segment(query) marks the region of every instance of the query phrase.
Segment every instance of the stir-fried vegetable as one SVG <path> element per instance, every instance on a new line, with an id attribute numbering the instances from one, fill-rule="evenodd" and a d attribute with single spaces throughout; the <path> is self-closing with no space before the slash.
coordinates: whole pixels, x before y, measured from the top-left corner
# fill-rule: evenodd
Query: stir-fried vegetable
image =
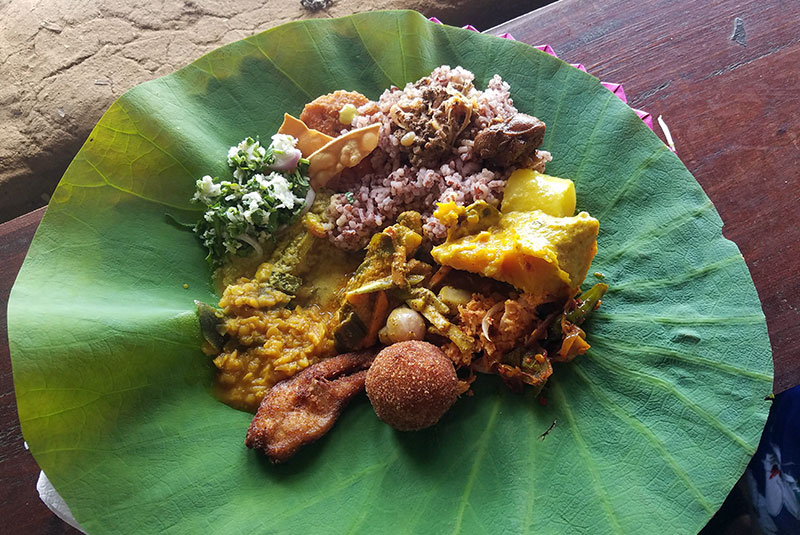
<path id="1" fill-rule="evenodd" d="M 412 284 L 417 284 L 425 278 L 424 272 L 430 270 L 430 265 L 411 259 L 422 241 L 420 234 L 402 223 L 413 225 L 413 220 L 399 218 L 398 223 L 373 236 L 368 246 L 364 260 L 346 286 L 344 293 L 344 300 L 338 314 L 339 324 L 333 332 L 338 350 L 352 350 L 368 347 L 374 343 L 391 310 L 399 301 L 387 291 L 397 287 L 408 287 Z"/>
<path id="2" fill-rule="evenodd" d="M 580 296 L 580 304 L 573 310 L 565 313 L 564 320 L 576 325 L 579 325 L 585 321 L 597 307 L 600 301 L 609 287 L 606 283 L 597 283 Z"/>
<path id="3" fill-rule="evenodd" d="M 496 371 L 511 388 L 516 391 L 521 391 L 525 384 L 541 389 L 552 374 L 553 370 L 551 361 L 542 354 L 528 348 L 520 347 L 504 355 L 501 362 L 496 365 Z"/>
<path id="4" fill-rule="evenodd" d="M 210 351 L 214 353 L 220 353 L 225 341 L 224 332 L 224 316 L 221 310 L 199 301 L 195 301 L 201 331 Z"/>
<path id="5" fill-rule="evenodd" d="M 267 281 L 270 287 L 274 288 L 290 295 L 296 295 L 303 283 L 301 276 L 303 271 L 308 269 L 307 260 L 316 239 L 301 226 L 296 226 L 296 232 L 284 237 L 268 260 L 259 267 L 255 277 L 258 281 Z"/>
<path id="6" fill-rule="evenodd" d="M 439 299 L 430 289 L 420 287 L 411 289 L 405 303 L 418 312 L 432 324 L 431 330 L 437 334 L 447 337 L 464 353 L 472 353 L 475 349 L 471 338 L 464 333 L 459 327 L 448 320 L 444 315 L 450 312 L 450 307 Z"/>
<path id="7" fill-rule="evenodd" d="M 597 283 L 577 298 L 577 304 L 574 308 L 565 311 L 553 321 L 550 327 L 550 338 L 560 338 L 565 327 L 569 330 L 569 325 L 579 326 L 585 321 L 598 306 L 609 286 L 604 283 Z"/>
<path id="8" fill-rule="evenodd" d="M 608 285 L 604 283 L 598 283 L 578 297 L 576 301 L 568 302 L 567 309 L 554 320 L 550 327 L 549 339 L 555 341 L 561 341 L 560 348 L 549 356 L 554 360 L 561 362 L 568 362 L 587 351 L 590 346 L 585 340 L 585 332 L 579 327 L 592 313 L 598 307 L 603 296 L 608 289 Z M 575 302 L 574 308 L 569 307 Z"/>

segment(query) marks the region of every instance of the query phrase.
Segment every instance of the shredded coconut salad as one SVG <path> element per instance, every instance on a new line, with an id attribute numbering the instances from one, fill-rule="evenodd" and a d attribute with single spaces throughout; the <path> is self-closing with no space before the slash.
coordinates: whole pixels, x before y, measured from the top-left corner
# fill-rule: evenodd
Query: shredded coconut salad
<path id="1" fill-rule="evenodd" d="M 308 161 L 302 158 L 295 137 L 277 133 L 268 147 L 263 147 L 258 140 L 249 137 L 229 149 L 227 161 L 233 172 L 233 182 L 206 175 L 196 181 L 196 191 L 192 200 L 208 206 L 203 218 L 194 228 L 209 252 L 208 260 L 216 265 L 227 255 L 245 254 L 249 247 L 260 251 L 259 242 L 265 242 L 270 239 L 277 229 L 293 221 L 307 205 L 306 199 L 310 189 L 307 174 Z"/>

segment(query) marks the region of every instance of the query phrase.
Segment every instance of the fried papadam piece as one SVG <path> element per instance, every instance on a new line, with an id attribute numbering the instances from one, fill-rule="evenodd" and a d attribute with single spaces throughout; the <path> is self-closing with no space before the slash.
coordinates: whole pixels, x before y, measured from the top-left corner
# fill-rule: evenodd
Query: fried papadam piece
<path id="1" fill-rule="evenodd" d="M 342 354 L 322 361 L 307 368 L 293 377 L 277 384 L 266 394 L 248 430 L 245 441 L 246 447 L 262 449 L 274 463 L 284 462 L 293 456 L 299 448 L 320 438 L 331 428 L 343 409 L 353 397 L 364 390 L 366 373 L 377 351 L 366 350 L 357 352 Z"/>

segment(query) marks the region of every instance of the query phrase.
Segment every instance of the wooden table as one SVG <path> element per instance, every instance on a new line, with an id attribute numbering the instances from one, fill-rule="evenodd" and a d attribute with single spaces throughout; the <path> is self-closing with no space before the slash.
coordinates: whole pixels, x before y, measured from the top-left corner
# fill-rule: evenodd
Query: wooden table
<path id="1" fill-rule="evenodd" d="M 797 125 L 800 104 L 800 3 L 775 0 L 745 3 L 728 0 L 712 2 L 677 2 L 665 0 L 587 2 L 579 0 L 562 0 L 488 31 L 498 35 L 508 31 L 518 40 L 533 44 L 550 44 L 563 60 L 586 65 L 588 71 L 606 81 L 623 82 L 630 104 L 665 119 L 671 129 L 679 155 L 714 202 L 724 222 L 724 235 L 738 244 L 751 271 L 767 320 L 775 365 L 775 393 L 800 383 L 800 358 L 795 349 L 800 343 L 800 255 L 793 251 L 800 239 L 800 226 L 790 218 L 800 216 L 800 129 Z M 0 497 L 4 531 L 53 534 L 78 533 L 54 517 L 39 501 L 35 489 L 38 467 L 24 448 L 16 411 L 7 341 L 6 305 L 10 288 L 44 211 L 37 210 L 0 226 L 0 478 Z"/>

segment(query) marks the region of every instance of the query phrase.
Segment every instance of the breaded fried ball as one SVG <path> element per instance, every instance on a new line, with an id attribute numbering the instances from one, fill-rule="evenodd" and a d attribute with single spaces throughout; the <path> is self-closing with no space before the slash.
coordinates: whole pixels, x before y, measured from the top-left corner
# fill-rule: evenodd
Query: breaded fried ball
<path id="1" fill-rule="evenodd" d="M 406 341 L 393 344 L 382 350 L 376 357 L 366 375 L 366 392 L 378 418 L 398 430 L 405 431 L 418 430 L 434 425 L 453 404 L 457 397 L 457 387 L 458 381 L 453 364 L 438 347 L 423 341 Z"/>
<path id="2" fill-rule="evenodd" d="M 335 137 L 339 136 L 342 130 L 351 126 L 340 122 L 340 111 L 348 104 L 358 107 L 370 101 L 367 97 L 355 91 L 348 91 L 338 90 L 330 94 L 322 95 L 310 103 L 306 104 L 299 118 L 310 128 L 315 129 L 328 135 Z"/>

